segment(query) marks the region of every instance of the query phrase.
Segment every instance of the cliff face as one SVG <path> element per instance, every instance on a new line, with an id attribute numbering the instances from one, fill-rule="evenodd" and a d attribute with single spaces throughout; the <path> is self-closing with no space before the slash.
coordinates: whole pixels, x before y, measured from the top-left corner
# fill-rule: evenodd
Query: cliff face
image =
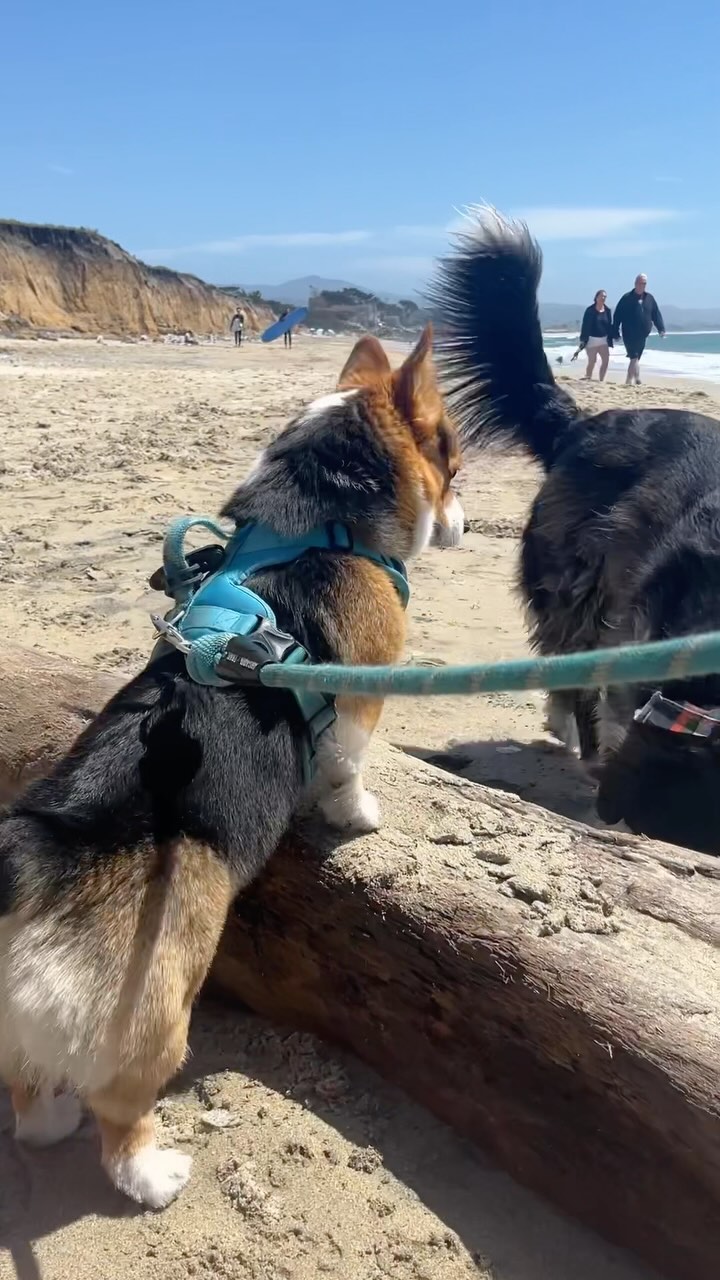
<path id="1" fill-rule="evenodd" d="M 150 336 L 190 330 L 198 334 L 226 334 L 238 299 L 190 275 L 144 264 L 111 241 L 93 231 L 0 221 L 0 330 L 19 332 L 42 329 L 73 333 L 135 336 L 145 334 Z M 270 311 L 243 298 L 240 302 L 250 332 L 261 330 L 275 318 Z"/>

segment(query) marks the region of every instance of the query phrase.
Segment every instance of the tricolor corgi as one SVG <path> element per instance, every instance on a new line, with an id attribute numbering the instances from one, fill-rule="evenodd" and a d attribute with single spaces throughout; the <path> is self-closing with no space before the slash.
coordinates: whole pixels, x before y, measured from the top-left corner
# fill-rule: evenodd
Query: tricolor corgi
<path id="1" fill-rule="evenodd" d="M 0 821 L 0 1074 L 11 1090 L 18 1139 L 37 1145 L 53 1144 L 75 1131 L 85 1103 L 100 1125 L 103 1167 L 117 1188 L 141 1204 L 160 1209 L 177 1195 L 189 1178 L 190 1156 L 156 1146 L 153 1113 L 158 1093 L 184 1060 L 191 1007 L 215 953 L 230 902 L 264 867 L 306 794 L 303 768 L 304 726 L 295 697 L 285 691 L 197 683 L 189 677 L 184 653 L 168 647 L 113 698 L 47 778 L 33 783 Z M 351 532 L 347 547 L 315 547 L 288 564 L 263 569 L 248 585 L 274 610 L 278 625 L 320 663 L 385 664 L 399 660 L 406 632 L 402 600 L 378 557 L 410 559 L 430 545 L 458 545 L 465 521 L 451 485 L 460 462 L 458 439 L 436 385 L 429 328 L 401 367 L 394 372 L 380 343 L 369 337 L 357 343 L 342 373 L 337 392 L 312 403 L 262 454 L 222 512 L 239 526 L 263 525 L 279 538 L 300 538 L 336 522 Z M 367 832 L 379 824 L 378 806 L 363 784 L 362 769 L 368 743 L 381 711 L 381 699 L 337 698 L 335 721 L 318 742 L 314 794 L 326 820 L 338 827 Z M 354 538 L 377 554 L 354 554 Z"/>

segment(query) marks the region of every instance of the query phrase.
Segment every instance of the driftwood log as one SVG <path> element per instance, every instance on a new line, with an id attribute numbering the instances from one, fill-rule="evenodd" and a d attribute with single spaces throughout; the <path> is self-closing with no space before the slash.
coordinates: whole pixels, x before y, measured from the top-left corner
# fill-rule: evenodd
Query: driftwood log
<path id="1" fill-rule="evenodd" d="M 264 1014 L 310 1029 L 347 1046 L 497 1158 L 513 1175 L 678 1280 L 717 1280 L 720 1259 L 720 860 L 587 829 L 503 794 L 465 782 L 378 745 L 370 780 L 383 801 L 386 823 L 380 834 L 333 848 L 326 835 L 306 833 L 288 838 L 260 882 L 240 901 L 226 931 L 213 975 L 224 990 Z M 42 771 L 120 682 L 35 653 L 4 650 L 0 703 L 0 790 L 9 798 L 26 778 Z"/>

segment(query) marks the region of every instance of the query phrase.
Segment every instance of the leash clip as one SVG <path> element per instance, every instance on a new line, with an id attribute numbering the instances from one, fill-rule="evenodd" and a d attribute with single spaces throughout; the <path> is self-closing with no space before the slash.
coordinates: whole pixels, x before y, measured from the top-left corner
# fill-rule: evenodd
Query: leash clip
<path id="1" fill-rule="evenodd" d="M 163 618 L 157 614 L 151 614 L 151 620 L 156 630 L 164 641 L 180 652 L 186 655 L 190 653 L 191 645 L 181 634 L 175 625 Z"/>
<path id="2" fill-rule="evenodd" d="M 218 675 L 232 682 L 248 685 L 261 685 L 261 669 L 267 664 L 282 664 L 292 657 L 296 660 L 305 658 L 305 650 L 292 636 L 282 631 L 266 619 L 260 619 L 258 625 L 250 635 L 234 635 L 228 642 L 216 664 L 216 671 Z"/>

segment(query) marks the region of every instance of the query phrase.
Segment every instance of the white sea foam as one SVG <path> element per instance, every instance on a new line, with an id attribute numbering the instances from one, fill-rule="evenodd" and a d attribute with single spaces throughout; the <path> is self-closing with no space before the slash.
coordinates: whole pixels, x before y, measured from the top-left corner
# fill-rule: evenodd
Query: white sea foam
<path id="1" fill-rule="evenodd" d="M 651 340 L 658 346 L 647 347 L 643 355 L 641 370 L 654 377 L 687 378 L 720 384 L 720 340 L 717 352 L 707 352 L 677 351 L 672 349 L 673 340 L 685 342 L 694 337 L 705 343 L 712 337 L 720 338 L 720 330 L 699 330 L 673 333 L 660 345 L 660 341 L 654 334 Z M 562 356 L 562 366 L 569 366 L 571 357 L 578 345 L 579 332 L 549 332 L 543 334 L 546 354 L 551 365 L 555 369 L 557 359 Z M 624 378 L 627 370 L 627 358 L 621 341 L 611 350 L 610 369 L 616 376 Z M 385 346 L 396 351 L 410 352 L 411 344 L 397 340 L 382 340 Z M 575 365 L 570 366 L 573 370 L 584 371 L 585 355 L 581 353 Z"/>
<path id="2" fill-rule="evenodd" d="M 642 358 L 641 370 L 652 376 L 678 378 L 688 378 L 720 384 L 720 353 L 672 351 L 668 348 L 656 349 L 646 348 Z M 545 347 L 547 357 L 553 369 L 561 356 L 563 365 L 569 365 L 571 357 L 577 348 L 577 336 L 574 341 L 569 334 L 567 342 L 558 342 L 555 338 L 551 345 Z M 620 342 L 612 349 L 610 357 L 610 371 L 620 375 L 627 371 L 627 358 Z M 575 367 L 585 367 L 585 354 L 581 353 Z"/>

